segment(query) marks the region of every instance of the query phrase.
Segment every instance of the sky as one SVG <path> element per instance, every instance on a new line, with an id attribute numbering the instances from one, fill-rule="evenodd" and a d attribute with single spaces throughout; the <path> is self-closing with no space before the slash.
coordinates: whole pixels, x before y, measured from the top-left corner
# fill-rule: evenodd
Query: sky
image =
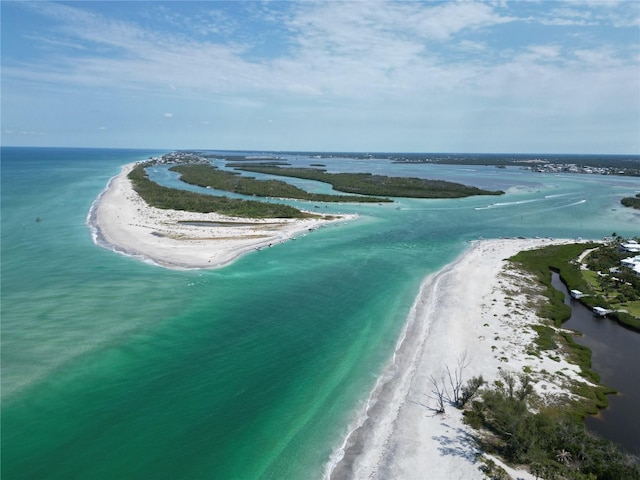
<path id="1" fill-rule="evenodd" d="M 57 2 L 1 0 L 1 145 L 135 148 L 382 152 L 575 153 L 640 154 L 640 2 L 628 0 L 456 1 L 201 1 L 195 2 L 89 1 Z"/>

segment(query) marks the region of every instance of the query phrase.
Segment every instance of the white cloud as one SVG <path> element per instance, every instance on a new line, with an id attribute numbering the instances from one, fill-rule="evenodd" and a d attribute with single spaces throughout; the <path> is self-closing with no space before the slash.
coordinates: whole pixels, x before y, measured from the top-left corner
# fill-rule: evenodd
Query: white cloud
<path id="1" fill-rule="evenodd" d="M 5 129 L 4 132 L 6 134 L 25 136 L 42 136 L 46 135 L 45 132 L 41 131 L 27 130 L 21 130 L 17 131 L 10 129 Z"/>
<path id="2" fill-rule="evenodd" d="M 255 117 L 256 124 L 274 120 L 273 126 L 302 120 L 358 127 L 392 121 L 407 128 L 439 128 L 438 122 L 454 127 L 466 123 L 465 118 L 484 122 L 473 112 L 492 112 L 492 117 L 541 113 L 569 115 L 572 108 L 582 112 L 604 108 L 601 99 L 627 113 L 638 110 L 638 47 L 601 42 L 594 48 L 593 29 L 586 43 L 578 36 L 571 37 L 571 43 L 562 43 L 561 37 L 518 37 L 516 43 L 495 37 L 495 31 L 517 22 L 543 28 L 552 18 L 548 11 L 520 19 L 503 2 L 358 2 L 354 1 L 280 4 L 270 11 L 270 4 L 250 4 L 260 21 L 268 17 L 283 44 L 263 58 L 253 52 L 268 33 L 257 32 L 253 44 L 244 37 L 228 36 L 240 29 L 240 16 L 223 28 L 224 15 L 204 5 L 201 20 L 194 19 L 193 35 L 189 35 L 190 18 L 161 5 L 149 13 L 149 18 L 164 19 L 173 30 L 152 30 L 138 23 L 112 20 L 72 5 L 28 3 L 57 22 L 57 29 L 28 38 L 53 52 L 46 60 L 30 64 L 28 59 L 3 66 L 2 77 L 22 85 L 43 84 L 50 91 L 98 92 L 118 98 L 135 98 L 146 112 L 162 97 L 173 111 L 162 114 L 166 118 L 209 118 L 214 125 L 221 116 L 241 129 Z M 574 2 L 555 10 L 555 33 L 567 25 L 567 39 L 581 22 L 602 22 L 618 9 L 579 9 Z M 197 110 L 186 115 L 185 108 Z"/>
<path id="3" fill-rule="evenodd" d="M 456 90 L 467 95 L 479 82 L 488 85 L 497 83 L 481 79 L 514 66 L 514 57 L 522 70 L 538 75 L 544 74 L 541 64 L 558 59 L 561 48 L 553 45 L 532 45 L 503 57 L 501 50 L 489 49 L 486 43 L 463 38 L 457 43 L 459 51 L 482 51 L 482 57 L 453 62 L 440 51 L 457 34 L 515 21 L 516 17 L 501 15 L 489 4 L 473 2 L 422 3 L 352 2 L 296 4 L 285 25 L 291 34 L 289 38 L 293 47 L 287 55 L 264 61 L 244 59 L 248 46 L 232 42 L 225 44 L 150 31 L 132 23 L 111 20 L 69 6 L 48 4 L 40 9 L 64 22 L 62 29 L 67 37 L 80 43 L 91 42 L 114 49 L 115 55 L 77 55 L 48 64 L 5 68 L 5 75 L 32 79 L 35 73 L 41 80 L 94 87 L 130 89 L 156 95 L 182 95 L 193 98 L 204 97 L 229 104 L 262 107 L 265 96 L 295 97 L 310 99 L 331 98 L 375 99 L 381 97 L 438 95 Z M 610 50 L 608 62 L 601 62 L 598 67 L 606 66 L 620 54 Z M 578 18 L 579 12 L 564 8 L 565 18 Z M 180 17 L 177 21 L 188 25 L 187 19 Z"/>
<path id="4" fill-rule="evenodd" d="M 559 25 L 563 26 L 574 25 L 587 25 L 591 26 L 600 25 L 610 25 L 616 27 L 632 27 L 640 25 L 640 3 L 632 0 L 571 0 L 564 2 L 565 6 L 551 10 L 543 22 L 545 25 Z"/>
<path id="5" fill-rule="evenodd" d="M 158 34 L 141 28 L 133 24 L 106 19 L 72 7 L 57 4 L 44 6 L 41 10 L 65 22 L 60 31 L 80 45 L 89 42 L 115 49 L 110 57 L 99 55 L 78 56 L 43 66 L 34 65 L 28 69 L 8 68 L 7 74 L 33 78 L 34 69 L 40 78 L 52 82 L 74 83 L 94 87 L 119 85 L 123 88 L 140 89 L 161 94 L 168 83 L 172 92 L 182 87 L 193 95 L 214 93 L 223 94 L 253 91 L 259 94 L 346 95 L 377 95 L 390 88 L 406 88 L 410 85 L 402 71 L 416 69 L 418 73 L 429 67 L 431 55 L 428 49 L 428 38 L 442 40 L 466 28 L 476 28 L 509 20 L 492 13 L 488 5 L 474 3 L 433 5 L 412 4 L 348 2 L 338 6 L 334 3 L 301 5 L 287 24 L 292 34 L 291 40 L 296 47 L 291 55 L 268 62 L 251 62 L 242 58 L 248 47 L 233 43 L 223 44 Z"/>

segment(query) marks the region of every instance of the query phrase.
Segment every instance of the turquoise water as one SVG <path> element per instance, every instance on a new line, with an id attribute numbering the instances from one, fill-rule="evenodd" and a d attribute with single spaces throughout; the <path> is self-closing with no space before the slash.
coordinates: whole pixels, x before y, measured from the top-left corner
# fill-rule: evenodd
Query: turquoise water
<path id="1" fill-rule="evenodd" d="M 509 191 L 505 196 L 452 200 L 401 200 L 391 205 L 322 205 L 323 210 L 361 213 L 357 222 L 318 230 L 296 241 L 247 255 L 230 266 L 214 271 L 172 271 L 113 253 L 94 244 L 86 220 L 89 207 L 121 165 L 163 152 L 114 150 L 2 148 L 2 478 L 167 478 L 282 479 L 319 478 L 365 404 L 379 373 L 389 359 L 423 278 L 453 260 L 472 239 L 505 236 L 538 236 L 600 238 L 613 232 L 630 236 L 639 234 L 640 215 L 619 205 L 619 198 L 638 193 L 638 178 L 536 174 L 512 168 L 400 165 L 381 160 L 322 159 L 331 171 L 359 171 L 440 178 Z M 291 161 L 313 163 L 319 160 L 295 156 Z"/>

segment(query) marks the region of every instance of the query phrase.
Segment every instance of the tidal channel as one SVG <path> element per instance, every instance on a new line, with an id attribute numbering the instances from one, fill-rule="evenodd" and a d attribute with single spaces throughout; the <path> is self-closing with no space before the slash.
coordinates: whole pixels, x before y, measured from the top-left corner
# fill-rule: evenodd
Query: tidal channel
<path id="1" fill-rule="evenodd" d="M 585 426 L 589 432 L 615 442 L 631 454 L 640 455 L 640 385 L 640 334 L 626 328 L 611 319 L 595 316 L 591 310 L 570 296 L 566 287 L 555 271 L 552 275 L 552 285 L 565 295 L 565 303 L 572 308 L 571 318 L 564 323 L 562 327 L 579 332 L 574 338 L 576 342 L 591 349 L 592 353 L 592 369 L 600 375 L 601 383 L 616 389 L 619 394 L 609 395 L 609 407 L 600 411 L 597 416 L 588 416 L 585 420 Z"/>

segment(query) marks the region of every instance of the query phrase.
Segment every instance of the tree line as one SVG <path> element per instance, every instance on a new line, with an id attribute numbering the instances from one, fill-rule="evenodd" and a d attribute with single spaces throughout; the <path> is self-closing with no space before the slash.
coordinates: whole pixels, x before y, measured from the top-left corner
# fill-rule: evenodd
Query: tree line
<path id="1" fill-rule="evenodd" d="M 366 173 L 328 173 L 323 169 L 300 168 L 283 168 L 275 166 L 255 166 L 250 165 L 237 168 L 244 171 L 314 180 L 331 184 L 335 190 L 352 194 L 397 197 L 424 198 L 459 198 L 478 195 L 503 195 L 504 191 L 491 191 L 461 184 L 454 182 L 407 177 L 391 177 Z"/>
<path id="2" fill-rule="evenodd" d="M 635 458 L 620 450 L 614 443 L 591 435 L 586 432 L 583 425 L 571 417 L 563 407 L 544 405 L 533 391 L 531 378 L 524 374 L 517 375 L 503 370 L 492 386 L 483 390 L 464 413 L 466 423 L 485 432 L 479 439 L 480 446 L 485 452 L 498 454 L 511 464 L 526 464 L 535 478 L 583 480 L 637 480 L 640 476 L 640 466 Z"/>
<path id="3" fill-rule="evenodd" d="M 250 177 L 242 176 L 236 172 L 223 171 L 211 165 L 205 164 L 195 164 L 191 165 L 178 165 L 169 169 L 180 173 L 182 181 L 191 184 L 240 194 L 264 197 L 298 199 L 311 201 L 332 202 L 392 202 L 387 198 L 381 198 L 368 196 L 336 195 L 311 193 L 283 181 L 277 180 L 259 180 Z"/>
<path id="4" fill-rule="evenodd" d="M 488 385 L 480 374 L 464 382 L 464 370 L 471 362 L 464 353 L 458 360 L 454 368 L 446 367 L 441 377 L 430 376 L 430 398 L 436 402 L 436 407 L 430 409 L 436 414 L 444 414 L 447 406 L 463 409 L 464 422 L 479 432 L 475 437 L 479 447 L 486 453 L 498 455 L 511 465 L 526 465 L 535 478 L 566 480 L 637 480 L 640 476 L 640 465 L 637 458 L 624 452 L 613 442 L 590 435 L 583 427 L 580 402 L 585 398 L 578 393 L 579 399 L 566 400 L 562 403 L 548 404 L 536 395 L 533 386 L 534 380 L 525 372 L 518 374 L 503 369 L 492 385 Z M 488 478 L 497 479 L 511 478 L 492 461 L 488 459 L 481 468 Z"/>
<path id="5" fill-rule="evenodd" d="M 625 206 L 626 207 L 630 207 L 636 209 L 640 209 L 640 192 L 633 197 L 626 197 L 621 200 L 621 204 Z"/>
<path id="6" fill-rule="evenodd" d="M 214 212 L 230 216 L 250 218 L 308 218 L 317 216 L 287 205 L 239 199 L 209 195 L 161 186 L 149 179 L 145 169 L 149 164 L 143 163 L 138 165 L 129 173 L 128 177 L 132 182 L 134 190 L 143 198 L 148 205 L 162 209 L 169 209 L 205 213 Z"/>

